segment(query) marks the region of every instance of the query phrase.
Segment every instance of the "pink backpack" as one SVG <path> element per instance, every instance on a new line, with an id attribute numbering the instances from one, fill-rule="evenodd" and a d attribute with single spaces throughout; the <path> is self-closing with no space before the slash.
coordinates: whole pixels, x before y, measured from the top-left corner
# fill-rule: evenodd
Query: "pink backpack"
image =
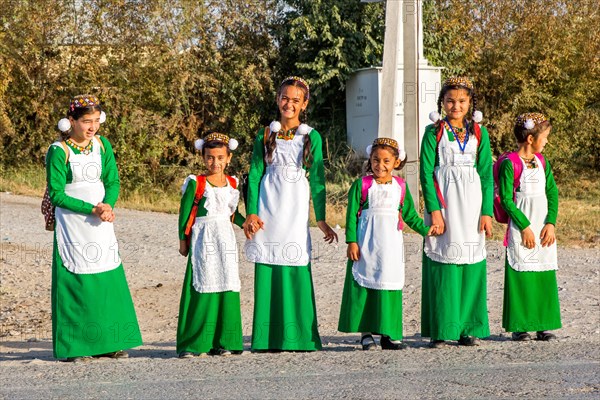
<path id="1" fill-rule="evenodd" d="M 364 205 L 367 199 L 368 191 L 373 184 L 374 178 L 372 175 L 362 176 L 362 184 L 361 197 L 358 215 L 360 217 Z M 399 212 L 398 219 L 398 230 L 402 230 L 404 226 L 402 216 L 402 207 L 403 207 L 406 190 L 406 184 L 405 180 L 398 176 L 392 176 L 397 181 L 401 188 L 401 195 Z"/>
<path id="2" fill-rule="evenodd" d="M 497 221 L 501 223 L 508 223 L 509 219 L 508 215 L 502 206 L 499 191 L 499 174 L 500 166 L 505 159 L 511 160 L 514 172 L 513 191 L 513 199 L 514 199 L 516 191 L 520 183 L 520 177 L 523 169 L 523 165 L 517 152 L 507 152 L 502 154 L 493 165 L 494 189 L 494 201 L 493 199 L 494 216 Z M 541 161 L 543 167 L 546 168 L 546 163 L 545 159 L 541 153 L 536 153 L 536 155 Z"/>

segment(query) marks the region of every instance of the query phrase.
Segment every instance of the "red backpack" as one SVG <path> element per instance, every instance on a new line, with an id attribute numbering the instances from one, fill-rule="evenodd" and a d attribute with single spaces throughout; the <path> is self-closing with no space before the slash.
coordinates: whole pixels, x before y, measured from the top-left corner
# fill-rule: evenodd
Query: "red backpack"
<path id="1" fill-rule="evenodd" d="M 445 127 L 444 121 L 440 121 L 438 128 L 437 126 L 436 139 L 437 144 L 436 149 L 436 154 L 437 156 L 440 141 L 442 137 L 445 132 L 444 125 Z M 434 174 L 433 181 L 434 179 L 434 184 L 436 191 L 438 199 L 442 208 L 447 208 L 446 202 L 443 197 L 438 183 Z M 478 146 L 481 142 L 481 129 L 479 123 L 474 123 L 474 134 L 478 142 Z"/>
<path id="2" fill-rule="evenodd" d="M 509 223 L 509 216 L 501 205 L 501 201 L 499 193 L 499 174 L 500 166 L 505 159 L 509 159 L 512 163 L 514 172 L 513 191 L 513 199 L 515 198 L 516 190 L 519 186 L 520 182 L 520 177 L 523 169 L 523 165 L 517 151 L 507 152 L 501 155 L 493 165 L 494 189 L 493 210 L 495 219 L 501 223 Z M 544 169 L 546 168 L 546 163 L 545 159 L 541 153 L 534 154 L 539 158 Z"/>
<path id="3" fill-rule="evenodd" d="M 368 191 L 373 184 L 374 178 L 372 175 L 362 176 L 362 184 L 361 197 L 358 215 L 360 217 L 364 205 L 367 199 Z M 392 176 L 397 181 L 401 188 L 401 195 L 399 212 L 398 219 L 398 230 L 402 230 L 404 226 L 402 216 L 402 207 L 403 207 L 406 190 L 406 184 L 405 180 L 398 176 Z"/>
<path id="4" fill-rule="evenodd" d="M 197 182 L 194 200 L 190 215 L 187 222 L 185 231 L 185 235 L 188 241 L 190 240 L 192 227 L 194 223 L 197 213 L 198 206 L 200 201 L 204 195 L 206 184 L 206 175 L 198 175 L 196 181 Z M 230 185 L 236 190 L 237 182 L 233 177 L 226 175 L 226 178 Z"/>

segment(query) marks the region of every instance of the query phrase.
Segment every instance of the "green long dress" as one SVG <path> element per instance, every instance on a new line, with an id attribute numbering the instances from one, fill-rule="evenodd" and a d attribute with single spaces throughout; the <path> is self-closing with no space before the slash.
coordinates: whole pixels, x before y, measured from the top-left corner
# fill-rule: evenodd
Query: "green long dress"
<path id="1" fill-rule="evenodd" d="M 231 351 L 243 351 L 243 343 L 240 300 L 240 292 L 228 291 L 212 293 L 201 293 L 195 290 L 193 283 L 192 252 L 191 245 L 183 284 L 179 310 L 177 334 L 177 353 L 187 352 L 198 353 L 206 353 L 212 350 L 224 349 Z M 197 184 L 196 180 L 190 180 L 182 197 L 179 214 L 179 239 L 185 240 L 185 229 L 193 204 Z M 196 217 L 202 217 L 208 215 L 205 206 L 206 196 L 199 201 Z M 244 221 L 243 216 L 236 211 L 233 222 L 240 227 Z M 211 184 L 207 181 L 207 185 Z"/>
<path id="2" fill-rule="evenodd" d="M 399 340 L 403 339 L 402 308 L 402 290 L 381 290 L 366 288 L 358 284 L 352 274 L 353 261 L 348 259 L 339 320 L 338 330 L 342 332 L 371 332 L 388 336 L 393 340 Z M 362 177 L 353 183 L 348 196 L 348 206 L 346 216 L 346 243 L 358 243 L 358 218 L 362 189 Z M 428 228 L 416 212 L 411 194 L 407 184 L 404 202 L 402 209 L 403 222 L 421 235 L 427 235 Z M 369 209 L 368 198 L 363 205 L 363 210 Z M 398 249 L 389 249 L 394 252 Z"/>
<path id="3" fill-rule="evenodd" d="M 556 274 L 556 270 L 540 271 L 515 271 L 509 264 L 507 256 L 505 263 L 504 295 L 503 300 L 503 328 L 509 332 L 542 331 L 562 328 Z M 499 176 L 499 193 L 503 207 L 515 225 L 522 231 L 530 225 L 529 218 L 515 205 L 513 197 L 514 183 L 514 169 L 511 161 L 507 159 L 500 165 Z M 545 176 L 546 180 L 546 196 L 548 204 L 548 213 L 546 219 L 546 223 L 555 225 L 558 213 L 558 191 L 549 162 L 546 160 Z"/>
<path id="4" fill-rule="evenodd" d="M 308 351 L 320 350 L 322 346 L 318 330 L 315 299 L 310 262 L 305 266 L 292 266 L 255 263 L 254 298 L 254 309 L 252 339 L 252 351 L 269 350 Z M 314 211 L 317 221 L 325 221 L 325 201 L 326 195 L 321 136 L 314 128 L 310 133 L 312 161 L 311 167 L 307 170 Z M 258 205 L 261 180 L 265 172 L 265 164 L 264 129 L 261 129 L 256 137 L 248 180 L 247 214 L 259 214 Z M 294 212 L 294 204 L 281 204 L 281 212 Z"/>
<path id="5" fill-rule="evenodd" d="M 421 335 L 436 340 L 456 340 L 463 336 L 473 336 L 481 338 L 489 336 L 489 325 L 487 311 L 486 260 L 467 264 L 446 263 L 435 261 L 428 257 L 424 250 L 423 255 L 422 286 Z M 439 165 L 438 145 L 436 135 L 436 126 L 432 124 L 426 128 L 422 142 L 420 160 L 420 177 L 426 214 L 442 208 L 437 195 L 433 177 L 435 168 Z M 492 162 L 488 130 L 481 125 L 481 139 L 478 144 L 475 165 L 475 170 L 480 180 L 482 201 L 480 216 L 493 216 L 493 185 Z M 448 207 L 462 207 L 465 211 L 469 210 L 469 204 L 448 204 Z M 449 142 L 455 142 L 453 134 L 446 130 Z M 446 222 L 446 231 L 455 228 Z M 456 185 L 461 185 L 465 182 L 451 182 Z M 469 196 L 468 191 L 465 196 Z"/>
<path id="6" fill-rule="evenodd" d="M 75 274 L 66 269 L 59 254 L 55 232 L 54 241 L 52 272 L 52 290 L 51 294 L 53 349 L 55 358 L 65 358 L 97 355 L 132 348 L 142 344 L 138 322 L 122 264 L 115 269 L 105 272 L 93 274 Z M 65 185 L 72 182 L 72 172 L 70 162 L 66 162 L 66 155 L 62 146 L 51 146 L 48 151 L 46 161 L 47 180 L 49 195 L 53 205 L 83 214 L 92 214 L 93 205 L 65 194 Z M 114 206 L 118 198 L 120 183 L 116 163 L 111 145 L 104 137 L 98 136 L 105 148 L 101 149 L 102 171 L 101 179 L 105 188 L 105 196 L 103 202 Z M 72 148 L 75 154 L 80 154 L 79 150 Z"/>

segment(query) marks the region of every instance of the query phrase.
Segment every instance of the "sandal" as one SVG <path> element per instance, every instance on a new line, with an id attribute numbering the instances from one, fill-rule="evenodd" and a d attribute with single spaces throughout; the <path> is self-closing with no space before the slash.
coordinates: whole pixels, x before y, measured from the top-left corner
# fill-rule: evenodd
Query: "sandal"
<path id="1" fill-rule="evenodd" d="M 361 341 L 360 342 L 362 346 L 362 349 L 366 351 L 371 350 L 375 350 L 377 346 L 375 341 L 372 335 L 370 334 L 366 334 L 361 337 Z"/>
<path id="2" fill-rule="evenodd" d="M 544 341 L 556 340 L 557 338 L 554 334 L 548 331 L 537 331 L 536 336 L 537 340 Z"/>
<path id="3" fill-rule="evenodd" d="M 398 350 L 405 349 L 407 346 L 402 341 L 398 340 L 391 340 L 390 336 L 385 335 L 381 335 L 380 345 L 383 350 Z"/>
<path id="4" fill-rule="evenodd" d="M 112 352 L 96 355 L 92 357 L 99 358 L 103 357 L 116 359 L 121 358 L 128 358 L 129 354 L 125 351 L 121 350 L 113 352 Z"/>
<path id="5" fill-rule="evenodd" d="M 527 341 L 531 340 L 531 337 L 529 333 L 527 332 L 513 332 L 512 335 L 512 340 L 515 341 Z"/>
<path id="6" fill-rule="evenodd" d="M 429 344 L 430 349 L 431 348 L 438 349 L 446 346 L 446 341 L 442 340 L 434 340 L 432 339 Z"/>
<path id="7" fill-rule="evenodd" d="M 464 346 L 477 346 L 479 345 L 479 341 L 476 337 L 472 336 L 461 336 L 458 341 L 458 344 Z"/>

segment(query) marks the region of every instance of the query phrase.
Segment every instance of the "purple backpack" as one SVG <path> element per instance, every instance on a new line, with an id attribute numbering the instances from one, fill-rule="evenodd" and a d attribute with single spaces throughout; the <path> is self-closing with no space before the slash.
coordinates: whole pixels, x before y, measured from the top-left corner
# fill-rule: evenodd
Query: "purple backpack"
<path id="1" fill-rule="evenodd" d="M 367 199 L 368 191 L 373 184 L 374 178 L 372 175 L 362 176 L 362 182 L 361 199 L 358 214 L 359 217 L 362 212 L 363 207 Z M 404 226 L 402 216 L 402 207 L 403 207 L 406 190 L 406 184 L 405 180 L 398 176 L 392 176 L 397 181 L 401 188 L 401 195 L 399 212 L 398 219 L 399 217 L 398 226 L 398 230 L 402 230 Z"/>

